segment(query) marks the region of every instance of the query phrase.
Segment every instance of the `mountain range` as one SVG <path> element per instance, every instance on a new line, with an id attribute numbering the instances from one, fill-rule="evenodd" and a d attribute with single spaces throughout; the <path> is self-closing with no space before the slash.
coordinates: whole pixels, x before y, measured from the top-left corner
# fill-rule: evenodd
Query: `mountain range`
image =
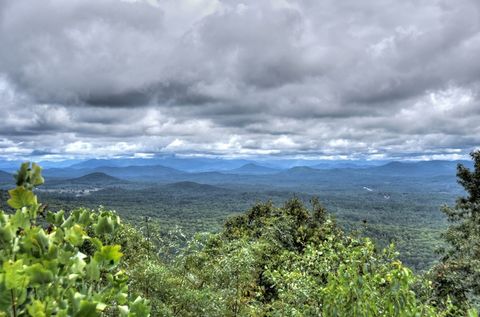
<path id="1" fill-rule="evenodd" d="M 103 187 L 118 186 L 128 187 L 143 186 L 150 184 L 168 184 L 177 183 L 176 188 L 180 186 L 187 186 L 191 189 L 193 184 L 201 184 L 231 188 L 247 187 L 251 190 L 264 190 L 270 188 L 276 188 L 282 190 L 299 190 L 305 192 L 314 192 L 320 190 L 332 190 L 342 188 L 389 188 L 411 186 L 421 184 L 425 187 L 434 187 L 438 191 L 450 190 L 456 187 L 455 177 L 457 164 L 461 163 L 472 168 L 472 163 L 468 161 L 432 161 L 410 162 L 391 162 L 378 166 L 363 166 L 328 168 L 314 166 L 298 166 L 282 169 L 269 167 L 255 163 L 250 162 L 228 170 L 204 171 L 187 171 L 161 165 L 137 165 L 121 166 L 125 162 L 120 162 L 104 160 L 94 160 L 74 167 L 56 168 L 47 168 L 43 171 L 46 181 L 45 186 L 61 187 L 90 185 Z M 5 187 L 14 185 L 12 174 L 0 170 L 0 186 Z M 115 165 L 108 166 L 103 164 Z"/>
<path id="2" fill-rule="evenodd" d="M 327 186 L 350 185 L 400 182 L 405 179 L 435 178 L 440 181 L 446 180 L 450 182 L 455 179 L 456 169 L 458 162 L 470 167 L 472 163 L 468 161 L 430 161 L 408 162 L 391 162 L 378 166 L 353 165 L 328 168 L 324 166 L 297 166 L 283 169 L 270 167 L 250 162 L 227 170 L 197 171 L 182 170 L 162 165 L 123 165 L 132 161 L 122 160 L 88 160 L 69 167 L 44 169 L 43 174 L 47 181 L 47 185 L 69 184 L 71 185 L 90 184 L 115 185 L 127 181 L 131 181 L 139 183 L 154 183 L 163 184 L 183 182 L 191 182 L 214 185 L 237 184 L 244 185 L 261 186 L 293 187 L 302 185 L 309 186 Z M 13 184 L 12 174 L 0 170 L 0 184 Z M 229 164 L 239 165 L 240 160 L 223 164 L 222 168 Z M 153 163 L 157 161 L 148 161 Z"/>

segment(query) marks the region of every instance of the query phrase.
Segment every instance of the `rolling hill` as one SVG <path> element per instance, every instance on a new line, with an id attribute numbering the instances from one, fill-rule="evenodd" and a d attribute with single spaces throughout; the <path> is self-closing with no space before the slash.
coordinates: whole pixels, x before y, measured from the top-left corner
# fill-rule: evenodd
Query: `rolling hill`
<path id="1" fill-rule="evenodd" d="M 113 177 L 107 174 L 99 172 L 95 172 L 80 177 L 78 178 L 70 179 L 63 182 L 65 182 L 70 184 L 93 185 L 109 185 L 113 184 L 126 183 L 126 181 L 115 177 Z"/>
<path id="2" fill-rule="evenodd" d="M 279 172 L 280 170 L 259 165 L 252 163 L 248 163 L 238 168 L 227 171 L 224 173 L 233 174 L 241 174 L 254 175 L 273 174 Z"/>
<path id="3" fill-rule="evenodd" d="M 129 180 L 153 182 L 157 181 L 164 182 L 175 178 L 185 174 L 184 172 L 171 168 L 159 165 L 153 166 L 138 166 L 116 167 L 101 167 L 94 169 L 95 172 L 99 172 L 103 173 L 119 178 Z"/>
<path id="4" fill-rule="evenodd" d="M 12 174 L 0 170 L 0 183 L 3 184 L 10 184 L 14 185 L 14 179 Z"/>
<path id="5" fill-rule="evenodd" d="M 211 185 L 198 183 L 189 181 L 180 181 L 182 182 L 177 182 L 164 185 L 163 184 L 160 188 L 166 192 L 173 191 L 177 194 L 180 192 L 199 193 L 229 193 L 232 191 L 227 189 Z"/>
<path id="6" fill-rule="evenodd" d="M 454 177 L 456 173 L 456 168 L 459 163 L 472 168 L 472 163 L 468 161 L 445 161 L 437 160 L 435 161 L 404 162 L 395 161 L 384 165 L 367 169 L 370 172 L 388 175 L 417 177 L 428 176 L 448 175 Z"/>
<path id="7" fill-rule="evenodd" d="M 304 191 L 306 186 L 310 186 L 309 192 L 321 188 L 340 188 L 377 185 L 381 187 L 401 185 L 407 182 L 421 183 L 433 185 L 438 184 L 455 184 L 456 165 L 460 162 L 470 167 L 469 162 L 453 161 L 422 161 L 420 162 L 390 162 L 381 166 L 365 167 L 355 167 L 321 169 L 305 166 L 299 166 L 282 170 L 252 163 L 248 163 L 236 168 L 224 171 L 187 172 L 161 165 L 125 166 L 102 166 L 91 169 L 60 168 L 56 169 L 46 169 L 44 174 L 48 183 L 55 180 L 78 178 L 93 173 L 103 173 L 119 179 L 127 180 L 139 183 L 152 183 L 165 184 L 179 182 L 191 182 L 214 185 L 233 185 L 266 186 L 270 187 L 275 186 L 289 188 L 301 186 Z M 3 175 L 11 183 L 11 177 Z"/>

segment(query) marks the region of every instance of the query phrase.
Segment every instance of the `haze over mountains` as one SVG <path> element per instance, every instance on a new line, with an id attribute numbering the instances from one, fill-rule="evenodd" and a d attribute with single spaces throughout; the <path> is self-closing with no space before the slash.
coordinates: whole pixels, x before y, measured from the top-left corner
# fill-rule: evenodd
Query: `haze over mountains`
<path id="1" fill-rule="evenodd" d="M 68 179 L 69 184 L 90 185 L 88 184 L 96 185 L 94 184 L 103 185 L 109 185 L 114 184 L 125 183 L 126 181 L 109 175 L 101 172 L 95 172 L 76 178 L 72 179 Z"/>
<path id="2" fill-rule="evenodd" d="M 455 176 L 457 164 L 461 163 L 471 167 L 471 161 L 447 161 L 385 162 L 355 161 L 350 162 L 340 161 L 321 162 L 315 161 L 301 161 L 295 160 L 279 162 L 211 159 L 201 158 L 180 159 L 169 158 L 165 159 L 93 159 L 74 163 L 67 167 L 49 168 L 44 168 L 44 174 L 47 179 L 46 187 L 50 184 L 98 184 L 108 186 L 131 182 L 142 183 L 157 183 L 164 184 L 182 182 L 191 182 L 215 185 L 270 186 L 309 189 L 304 186 L 312 186 L 311 190 L 326 187 L 343 187 L 358 186 L 363 184 L 371 186 L 379 185 L 390 186 L 407 181 L 420 180 L 427 186 L 434 186 L 439 183 L 446 184 L 455 184 Z M 11 168 L 0 172 L 0 180 L 2 184 L 12 183 Z M 6 166 L 5 161 L 0 166 Z"/>

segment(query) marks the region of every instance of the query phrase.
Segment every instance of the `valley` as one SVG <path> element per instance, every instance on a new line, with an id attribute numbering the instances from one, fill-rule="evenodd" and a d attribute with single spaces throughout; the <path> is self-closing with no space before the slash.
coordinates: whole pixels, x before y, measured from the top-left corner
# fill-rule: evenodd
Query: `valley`
<path id="1" fill-rule="evenodd" d="M 316 196 L 342 227 L 353 234 L 373 238 L 380 248 L 393 242 L 400 252 L 402 260 L 411 267 L 420 271 L 430 266 L 438 258 L 434 251 L 439 247 L 440 235 L 446 226 L 446 221 L 440 210 L 442 205 L 454 203 L 455 198 L 462 193 L 455 179 L 456 162 L 437 161 L 410 163 L 392 162 L 377 166 L 356 165 L 344 167 L 340 164 L 327 166 L 267 167 L 250 162 L 230 170 L 200 171 L 191 167 L 181 170 L 166 166 L 145 164 L 120 166 L 119 161 L 106 161 L 86 163 L 72 167 L 44 169 L 46 183 L 37 190 L 40 199 L 48 203 L 50 209 L 55 210 L 63 209 L 68 210 L 74 206 L 82 206 L 93 209 L 100 205 L 116 210 L 122 217 L 140 227 L 144 226 L 144 218 L 149 216 L 163 234 L 176 227 L 189 237 L 199 232 L 217 232 L 227 219 L 248 209 L 255 203 L 269 201 L 279 206 L 292 197 L 296 197 L 307 203 Z M 1 179 L 4 189 L 8 188 L 6 171 Z"/>

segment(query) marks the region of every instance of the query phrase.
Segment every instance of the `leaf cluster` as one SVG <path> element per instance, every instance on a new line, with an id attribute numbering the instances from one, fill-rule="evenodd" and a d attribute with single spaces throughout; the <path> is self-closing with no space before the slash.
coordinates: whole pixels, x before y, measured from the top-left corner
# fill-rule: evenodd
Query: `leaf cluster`
<path id="1" fill-rule="evenodd" d="M 141 317 L 149 315 L 149 309 L 146 301 L 140 297 L 131 301 L 128 292 L 128 280 L 125 272 L 118 269 L 122 254 L 119 245 L 109 245 L 104 243 L 120 225 L 120 219 L 114 212 L 102 210 L 95 212 L 84 209 L 76 209 L 67 216 L 63 210 L 57 213 L 47 212 L 45 207 L 39 204 L 33 190 L 37 186 L 43 183 L 40 167 L 34 164 L 24 163 L 16 175 L 17 187 L 9 191 L 10 195 L 8 203 L 16 211 L 11 215 L 0 210 L 0 316 L 95 316 L 108 315 Z M 91 252 L 81 252 L 87 249 Z"/>

